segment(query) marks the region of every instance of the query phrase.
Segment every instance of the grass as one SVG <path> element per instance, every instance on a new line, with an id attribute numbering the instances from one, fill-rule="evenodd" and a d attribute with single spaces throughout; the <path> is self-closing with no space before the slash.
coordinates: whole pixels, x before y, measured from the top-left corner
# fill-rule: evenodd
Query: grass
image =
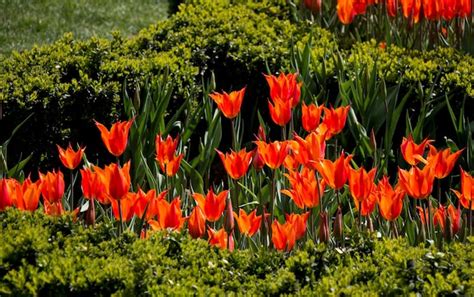
<path id="1" fill-rule="evenodd" d="M 93 36 L 110 37 L 112 31 L 118 30 L 127 35 L 134 34 L 140 29 L 167 17 L 173 6 L 173 0 L 52 0 L 0 0 L 0 54 L 8 54 L 14 50 L 19 51 L 33 47 L 35 44 L 40 45 L 50 43 L 57 39 L 67 32 L 73 32 L 74 36 L 81 39 Z"/>

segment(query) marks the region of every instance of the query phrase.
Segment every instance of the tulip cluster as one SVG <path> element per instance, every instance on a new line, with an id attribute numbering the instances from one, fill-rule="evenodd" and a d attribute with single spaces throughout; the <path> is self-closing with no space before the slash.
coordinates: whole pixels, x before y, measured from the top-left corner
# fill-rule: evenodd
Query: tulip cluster
<path id="1" fill-rule="evenodd" d="M 26 211 L 34 211 L 41 206 L 48 215 L 62 215 L 67 209 L 82 217 L 88 226 L 96 223 L 96 206 L 106 209 L 117 222 L 120 234 L 125 224 L 131 230 L 137 230 L 142 238 L 147 238 L 151 232 L 162 230 L 179 232 L 185 228 L 193 238 L 207 239 L 209 244 L 224 249 L 257 245 L 272 247 L 280 251 L 290 251 L 305 237 L 324 243 L 343 244 L 353 227 L 370 232 L 376 228 L 397 237 L 412 224 L 420 225 L 419 234 L 432 239 L 438 234 L 448 240 L 459 237 L 462 229 L 463 211 L 468 213 L 468 225 L 471 229 L 474 192 L 474 178 L 466 171 L 460 169 L 460 190 L 452 190 L 458 202 L 457 206 L 443 198 L 433 199 L 432 194 L 435 182 L 450 175 L 463 151 L 438 150 L 428 138 L 417 144 L 411 135 L 402 140 L 400 151 L 409 169 L 398 168 L 396 183 L 388 176 L 380 176 L 376 169 L 358 166 L 353 155 L 347 153 L 337 145 L 337 137 L 345 127 L 350 106 L 332 107 L 303 102 L 300 97 L 302 84 L 298 80 L 298 74 L 282 74 L 278 76 L 265 75 L 270 91 L 269 112 L 272 122 L 283 132 L 289 124 L 291 133 L 282 133 L 282 139 L 270 141 L 265 132 L 266 127 L 260 126 L 257 139 L 244 148 L 226 153 L 216 150 L 219 163 L 228 175 L 228 183 L 207 185 L 207 193 L 203 193 L 203 187 L 180 190 L 189 185 L 184 174 L 178 174 L 184 155 L 180 150 L 185 144 L 180 144 L 179 137 L 156 135 L 155 143 L 156 174 L 167 183 L 157 183 L 144 192 L 139 184 L 133 184 L 130 171 L 131 161 L 119 162 L 127 148 L 129 132 L 135 120 L 114 123 L 110 130 L 96 122 L 106 149 L 119 161 L 102 167 L 86 162 L 80 172 L 82 195 L 81 200 L 64 207 L 67 193 L 74 193 L 73 177 L 68 192 L 62 171 L 58 170 L 39 174 L 39 179 L 34 183 L 30 177 L 21 182 L 11 178 L 0 178 L 0 212 L 11 206 Z M 223 115 L 231 121 L 238 117 L 245 93 L 245 88 L 231 94 L 214 92 L 210 95 Z M 85 157 L 85 148 L 81 147 L 76 151 L 70 146 L 65 150 L 58 146 L 59 157 L 64 166 L 73 173 Z M 357 226 L 347 226 L 348 217 L 354 219 L 357 214 Z M 200 178 L 186 162 L 186 172 L 196 175 L 188 178 Z M 176 179 L 169 182 L 168 176 Z M 295 129 L 294 122 L 301 127 Z M 302 115 L 298 122 L 297 114 Z"/>

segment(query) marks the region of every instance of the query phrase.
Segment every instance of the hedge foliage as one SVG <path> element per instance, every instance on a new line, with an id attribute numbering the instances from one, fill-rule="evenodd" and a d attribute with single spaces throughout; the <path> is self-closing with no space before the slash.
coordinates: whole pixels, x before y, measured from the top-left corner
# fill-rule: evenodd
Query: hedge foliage
<path id="1" fill-rule="evenodd" d="M 14 127 L 31 113 L 35 113 L 11 144 L 12 162 L 18 161 L 20 152 L 31 149 L 34 154 L 31 169 L 41 165 L 55 165 L 56 143 L 64 145 L 69 141 L 87 144 L 90 159 L 102 159 L 106 155 L 91 119 L 109 123 L 122 114 L 121 98 L 125 80 L 131 92 L 146 77 L 159 74 L 167 69 L 171 72 L 175 89 L 176 106 L 186 98 L 196 98 L 200 95 L 202 80 L 214 72 L 217 79 L 217 89 L 236 89 L 247 85 L 247 98 L 244 109 L 266 104 L 267 90 L 266 83 L 261 74 L 269 70 L 273 72 L 290 67 L 292 47 L 302 49 L 312 35 L 312 65 L 319 70 L 325 61 L 327 76 L 331 82 L 318 88 L 333 87 L 337 71 L 333 57 L 338 52 L 347 62 L 347 73 L 365 63 L 370 64 L 377 60 L 379 70 L 388 81 L 402 79 L 409 84 L 432 79 L 441 71 L 441 82 L 444 89 L 457 89 L 461 98 L 465 94 L 474 97 L 474 82 L 472 57 L 462 55 L 450 49 L 442 49 L 425 53 L 390 47 L 384 52 L 374 43 L 355 43 L 351 49 L 342 49 L 333 35 L 328 31 L 293 20 L 290 6 L 283 0 L 246 1 L 240 0 L 231 1 L 191 0 L 179 6 L 179 11 L 168 19 L 141 31 L 129 40 L 115 32 L 113 40 L 94 38 L 84 40 L 77 40 L 69 33 L 55 43 L 8 56 L 0 56 L 0 100 L 3 104 L 3 116 L 0 140 L 4 139 Z"/>
<path id="2" fill-rule="evenodd" d="M 391 239 L 360 238 L 344 249 L 329 248 L 309 242 L 290 254 L 284 254 L 273 251 L 222 251 L 212 247 L 202 240 L 193 240 L 188 235 L 157 233 L 146 240 L 138 239 L 130 232 L 116 238 L 111 225 L 99 224 L 95 228 L 85 227 L 66 216 L 58 218 L 48 217 L 39 212 L 33 214 L 11 209 L 0 214 L 0 294 L 4 296 L 13 295 L 29 296 L 33 295 L 50 296 L 160 295 L 165 294 L 186 295 L 195 293 L 200 295 L 219 294 L 273 295 L 284 294 L 306 295 L 310 294 L 325 295 L 405 295 L 417 293 L 424 295 L 474 295 L 474 254 L 472 250 L 474 238 L 470 238 L 468 243 L 454 243 L 447 245 L 441 251 L 429 246 L 410 247 L 404 239 Z"/>

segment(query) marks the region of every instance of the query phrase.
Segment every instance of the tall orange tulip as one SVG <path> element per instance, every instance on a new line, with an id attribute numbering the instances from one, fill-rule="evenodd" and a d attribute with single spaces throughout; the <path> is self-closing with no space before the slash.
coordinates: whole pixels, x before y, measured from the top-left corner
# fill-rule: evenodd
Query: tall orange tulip
<path id="1" fill-rule="evenodd" d="M 156 196 L 156 192 L 154 193 L 149 193 L 153 190 L 150 190 L 146 195 L 145 199 L 148 203 L 146 208 L 144 209 L 142 208 L 143 202 L 138 202 L 138 207 L 137 205 L 136 211 L 139 214 L 143 214 L 140 209 L 146 210 L 146 219 L 148 220 L 152 219 L 157 216 L 158 216 L 159 212 L 159 207 L 160 201 L 165 199 L 165 198 L 168 193 L 168 189 L 163 191 L 157 195 Z M 143 215 L 139 215 L 140 218 Z"/>
<path id="2" fill-rule="evenodd" d="M 461 213 L 460 209 L 456 209 L 453 205 L 449 205 L 447 209 L 441 204 L 435 211 L 433 219 L 434 226 L 439 226 L 442 231 L 446 234 L 448 234 L 448 230 L 446 228 L 447 219 L 449 218 L 450 223 L 449 228 L 450 226 L 450 234 L 456 234 L 459 232 L 461 224 Z"/>
<path id="3" fill-rule="evenodd" d="M 398 0 L 387 0 L 386 4 L 387 12 L 388 15 L 393 18 L 394 17 L 396 17 L 397 13 L 397 8 L 398 10 L 397 3 L 398 5 Z"/>
<path id="4" fill-rule="evenodd" d="M 238 91 L 234 91 L 229 94 L 225 93 L 227 92 L 219 93 L 215 92 L 209 95 L 216 103 L 219 109 L 227 118 L 232 119 L 236 117 L 240 111 L 241 107 L 246 88 L 245 87 Z"/>
<path id="5" fill-rule="evenodd" d="M 285 218 L 288 224 L 291 225 L 291 230 L 295 235 L 295 239 L 298 240 L 304 236 L 306 232 L 307 222 L 307 221 L 309 217 L 310 213 L 309 211 L 302 214 L 297 214 L 293 213 L 289 214 L 285 214 Z"/>
<path id="6" fill-rule="evenodd" d="M 130 187 L 131 183 L 130 172 L 129 173 L 130 167 L 130 161 L 128 161 L 122 169 L 118 164 L 113 163 L 107 170 L 109 170 L 109 179 L 107 182 L 106 186 L 108 189 L 108 193 L 111 199 L 120 200 L 124 198 L 128 194 Z"/>
<path id="7" fill-rule="evenodd" d="M 431 193 L 433 188 L 434 176 L 434 169 L 430 166 L 425 166 L 422 170 L 417 167 L 413 167 L 408 171 L 399 168 L 398 174 L 399 178 L 399 183 L 403 190 L 411 197 L 417 199 L 424 199 L 428 197 Z"/>
<path id="8" fill-rule="evenodd" d="M 15 197 L 15 193 L 17 181 L 13 179 L 7 179 L 3 178 L 1 179 L 0 180 L 0 211 L 4 210 L 8 207 L 13 206 Z"/>
<path id="9" fill-rule="evenodd" d="M 387 177 L 385 175 L 377 186 L 377 197 L 380 213 L 384 219 L 390 221 L 394 220 L 399 217 L 401 213 L 403 205 L 403 200 L 405 196 L 405 192 L 399 187 L 392 188 Z"/>
<path id="10" fill-rule="evenodd" d="M 262 219 L 262 215 L 258 216 L 256 214 L 256 209 L 249 214 L 246 213 L 243 209 L 239 209 L 239 214 L 238 216 L 236 212 L 233 212 L 233 215 L 237 223 L 241 234 L 245 236 L 251 237 L 259 230 L 261 223 Z"/>
<path id="11" fill-rule="evenodd" d="M 420 160 L 421 161 L 426 164 L 427 162 L 425 158 L 423 157 L 426 146 L 432 141 L 427 138 L 423 140 L 420 144 L 416 144 L 413 139 L 413 138 L 410 134 L 407 138 L 403 138 L 401 146 L 401 150 L 403 157 L 407 163 L 413 166 L 417 164 Z"/>
<path id="12" fill-rule="evenodd" d="M 321 134 L 316 132 L 312 132 L 307 135 L 305 139 L 302 138 L 297 135 L 294 136 L 294 140 L 289 141 L 290 147 L 294 155 L 296 160 L 301 164 L 310 168 L 315 169 L 314 162 L 316 162 L 324 159 L 325 155 L 326 145 L 325 138 L 325 134 Z"/>
<path id="13" fill-rule="evenodd" d="M 352 155 L 345 156 L 343 151 L 340 156 L 337 160 L 333 162 L 325 159 L 321 161 L 313 163 L 317 170 L 321 174 L 325 181 L 327 185 L 336 190 L 342 188 L 347 181 L 349 176 L 349 163 L 352 158 Z"/>
<path id="14" fill-rule="evenodd" d="M 107 196 L 103 194 L 106 192 L 105 185 L 97 172 L 95 172 L 88 168 L 84 169 L 80 169 L 81 177 L 81 186 L 84 198 L 89 199 L 96 199 L 102 204 L 108 204 L 109 202 Z"/>
<path id="15" fill-rule="evenodd" d="M 60 202 L 64 194 L 65 187 L 64 178 L 62 173 L 59 169 L 58 172 L 54 171 L 52 172 L 48 172 L 44 175 L 45 174 L 40 173 L 41 186 L 41 190 L 44 200 L 48 200 L 48 202 L 52 203 L 56 202 Z"/>
<path id="16" fill-rule="evenodd" d="M 183 153 L 172 157 L 174 158 L 172 158 L 170 161 L 166 163 L 162 162 L 159 162 L 160 167 L 163 172 L 168 176 L 172 176 L 176 175 L 180 167 L 181 161 L 183 159 L 184 155 Z"/>
<path id="17" fill-rule="evenodd" d="M 367 198 L 360 202 L 354 198 L 355 205 L 357 210 L 360 214 L 362 216 L 367 216 L 371 214 L 374 211 L 377 200 L 376 192 L 374 190 Z"/>
<path id="18" fill-rule="evenodd" d="M 360 203 L 369 198 L 369 196 L 375 189 L 375 185 L 374 180 L 376 172 L 376 168 L 371 169 L 368 173 L 362 166 L 356 170 L 349 167 L 349 189 L 351 194 L 354 199 Z"/>
<path id="19" fill-rule="evenodd" d="M 284 141 L 282 142 L 278 141 L 267 143 L 263 141 L 254 141 L 258 148 L 258 152 L 264 161 L 267 166 L 273 169 L 279 168 L 283 163 L 288 153 L 288 142 Z"/>
<path id="20" fill-rule="evenodd" d="M 100 131 L 102 140 L 108 151 L 113 155 L 117 157 L 121 156 L 125 150 L 127 145 L 128 139 L 129 131 L 134 119 L 130 119 L 132 120 L 114 123 L 109 131 L 104 125 L 96 121 L 95 122 L 96 126 Z"/>
<path id="21" fill-rule="evenodd" d="M 224 228 L 221 228 L 221 229 L 217 231 L 209 227 L 208 228 L 209 245 L 215 246 L 221 249 L 225 249 L 227 248 L 228 236 Z"/>
<path id="22" fill-rule="evenodd" d="M 251 162 L 253 152 L 247 152 L 245 148 L 237 152 L 231 151 L 231 153 L 226 153 L 225 155 L 217 149 L 216 150 L 223 164 L 228 175 L 233 179 L 237 180 L 243 177 L 247 172 L 249 166 Z"/>
<path id="23" fill-rule="evenodd" d="M 161 163 L 167 163 L 173 160 L 175 153 L 176 152 L 179 140 L 179 137 L 173 138 L 169 135 L 168 135 L 164 141 L 161 136 L 162 135 L 157 135 L 155 139 L 156 156 L 156 160 Z"/>
<path id="24" fill-rule="evenodd" d="M 345 25 L 349 25 L 353 20 L 356 15 L 356 12 L 353 5 L 353 0 L 338 0 L 337 3 L 337 11 L 338 17 L 341 23 Z"/>
<path id="25" fill-rule="evenodd" d="M 129 192 L 124 197 L 120 199 L 121 216 L 120 218 L 119 205 L 118 207 L 119 200 L 113 199 L 111 201 L 112 210 L 114 217 L 118 220 L 122 219 L 122 221 L 126 222 L 130 221 L 133 217 L 135 213 L 135 207 L 137 200 L 137 195 L 138 194 Z"/>
<path id="26" fill-rule="evenodd" d="M 145 193 L 140 187 L 135 195 L 135 202 L 133 210 L 135 215 L 139 218 L 141 219 L 145 214 L 147 220 L 152 218 L 152 214 L 150 205 L 154 200 L 159 199 L 161 199 L 156 196 L 156 190 L 152 189 Z M 163 197 L 160 198 L 163 199 Z"/>
<path id="27" fill-rule="evenodd" d="M 67 168 L 71 170 L 73 170 L 78 166 L 82 159 L 85 148 L 80 147 L 77 151 L 73 151 L 71 144 L 69 144 L 68 148 L 65 150 L 58 145 L 57 146 L 59 154 L 59 157 L 63 165 Z"/>
<path id="28" fill-rule="evenodd" d="M 198 238 L 202 237 L 205 233 L 206 229 L 206 218 L 204 213 L 200 207 L 196 206 L 191 213 L 191 214 L 188 221 L 188 226 L 189 234 L 194 238 Z"/>
<path id="29" fill-rule="evenodd" d="M 44 200 L 44 210 L 45 214 L 52 216 L 59 216 L 63 214 L 64 212 L 64 210 L 61 202 L 60 201 L 50 202 L 48 200 Z"/>
<path id="30" fill-rule="evenodd" d="M 311 104 L 307 105 L 303 102 L 302 109 L 302 125 L 304 129 L 308 132 L 311 132 L 317 129 L 320 123 L 321 119 L 321 115 L 324 109 L 324 105 L 316 106 L 315 104 Z"/>
<path id="31" fill-rule="evenodd" d="M 271 75 L 264 75 L 266 79 L 270 89 L 270 96 L 274 104 L 278 101 L 285 102 L 289 103 L 289 108 L 294 108 L 298 103 L 300 99 L 301 91 L 301 87 L 302 83 L 297 83 L 297 79 L 298 73 L 293 73 L 295 74 L 290 73 L 286 75 L 284 73 L 280 73 L 278 77 Z"/>
<path id="32" fill-rule="evenodd" d="M 186 219 L 182 217 L 182 213 L 180 203 L 180 198 L 176 196 L 171 203 L 168 202 L 164 199 L 158 201 L 158 221 L 152 220 L 148 221 L 148 222 L 153 230 L 159 230 L 170 229 L 180 231 Z"/>
<path id="33" fill-rule="evenodd" d="M 281 193 L 285 194 L 291 198 L 299 208 L 304 209 L 305 207 L 312 208 L 318 206 L 322 195 L 324 194 L 325 184 L 323 180 L 317 182 L 314 171 L 310 169 L 305 167 L 301 172 L 289 170 L 289 174 L 285 174 L 289 180 L 290 184 L 292 188 L 282 190 Z"/>
<path id="34" fill-rule="evenodd" d="M 434 170 L 434 174 L 436 178 L 441 179 L 447 177 L 451 172 L 457 160 L 462 153 L 464 149 L 459 150 L 455 153 L 451 153 L 450 149 L 446 149 L 438 152 L 434 146 L 429 145 L 430 151 L 428 157 L 428 163 L 432 164 Z"/>
<path id="35" fill-rule="evenodd" d="M 226 203 L 226 199 L 229 191 L 225 190 L 217 194 L 214 193 L 212 187 L 211 187 L 205 198 L 203 194 L 195 193 L 192 195 L 195 200 L 204 212 L 208 221 L 213 222 L 219 220 L 223 213 L 225 208 Z"/>
<path id="36" fill-rule="evenodd" d="M 275 124 L 276 124 L 283 127 L 284 126 L 290 121 L 292 115 L 291 102 L 289 101 L 285 101 L 278 99 L 273 101 L 273 105 L 269 99 L 268 104 L 269 110 L 271 118 Z"/>
<path id="37" fill-rule="evenodd" d="M 345 126 L 347 118 L 350 108 L 350 106 L 342 106 L 335 109 L 331 106 L 330 108 L 324 108 L 324 116 L 322 124 L 327 129 L 326 136 L 326 140 L 338 134 L 342 131 Z"/>
<path id="38" fill-rule="evenodd" d="M 33 211 L 38 208 L 39 200 L 41 193 L 41 181 L 39 180 L 33 183 L 29 177 L 23 182 L 21 186 L 18 182 L 14 203 L 17 208 L 22 210 Z"/>
<path id="39" fill-rule="evenodd" d="M 452 190 L 456 195 L 460 201 L 461 205 L 465 208 L 469 209 L 474 210 L 474 178 L 466 171 L 464 171 L 461 167 L 460 171 L 461 177 L 461 192 L 460 192 L 456 190 Z"/>
<path id="40" fill-rule="evenodd" d="M 420 18 L 420 13 L 422 4 L 422 0 L 401 0 L 401 4 L 404 17 L 408 19 L 413 20 L 414 23 L 418 23 Z"/>
<path id="41" fill-rule="evenodd" d="M 288 222 L 281 224 L 275 219 L 271 225 L 272 233 L 272 242 L 275 248 L 280 251 L 286 250 L 289 251 L 293 248 L 296 242 L 296 234 L 293 230 L 292 224 Z"/>

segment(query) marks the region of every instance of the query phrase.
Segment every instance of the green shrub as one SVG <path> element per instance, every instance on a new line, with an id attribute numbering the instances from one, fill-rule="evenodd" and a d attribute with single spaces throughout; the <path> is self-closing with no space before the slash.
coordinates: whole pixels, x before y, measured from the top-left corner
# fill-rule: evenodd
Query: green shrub
<path id="1" fill-rule="evenodd" d="M 116 238 L 111 225 L 99 224 L 94 228 L 86 227 L 67 216 L 56 218 L 48 217 L 39 212 L 31 213 L 11 209 L 0 214 L 0 295 L 78 296 L 91 295 L 103 296 L 181 294 L 188 295 L 230 294 L 263 295 L 298 294 L 337 295 L 347 294 L 359 296 L 400 295 L 416 294 L 427 295 L 472 295 L 474 291 L 474 255 L 471 251 L 474 238 L 470 238 L 468 243 L 452 243 L 439 250 L 431 246 L 412 247 L 403 239 L 386 239 L 362 238 L 344 249 L 336 249 L 307 242 L 289 254 L 280 253 L 263 249 L 256 251 L 247 250 L 230 252 L 215 249 L 202 240 L 195 240 L 185 235 L 174 233 L 157 233 L 146 240 L 139 239 L 130 232 Z"/>

